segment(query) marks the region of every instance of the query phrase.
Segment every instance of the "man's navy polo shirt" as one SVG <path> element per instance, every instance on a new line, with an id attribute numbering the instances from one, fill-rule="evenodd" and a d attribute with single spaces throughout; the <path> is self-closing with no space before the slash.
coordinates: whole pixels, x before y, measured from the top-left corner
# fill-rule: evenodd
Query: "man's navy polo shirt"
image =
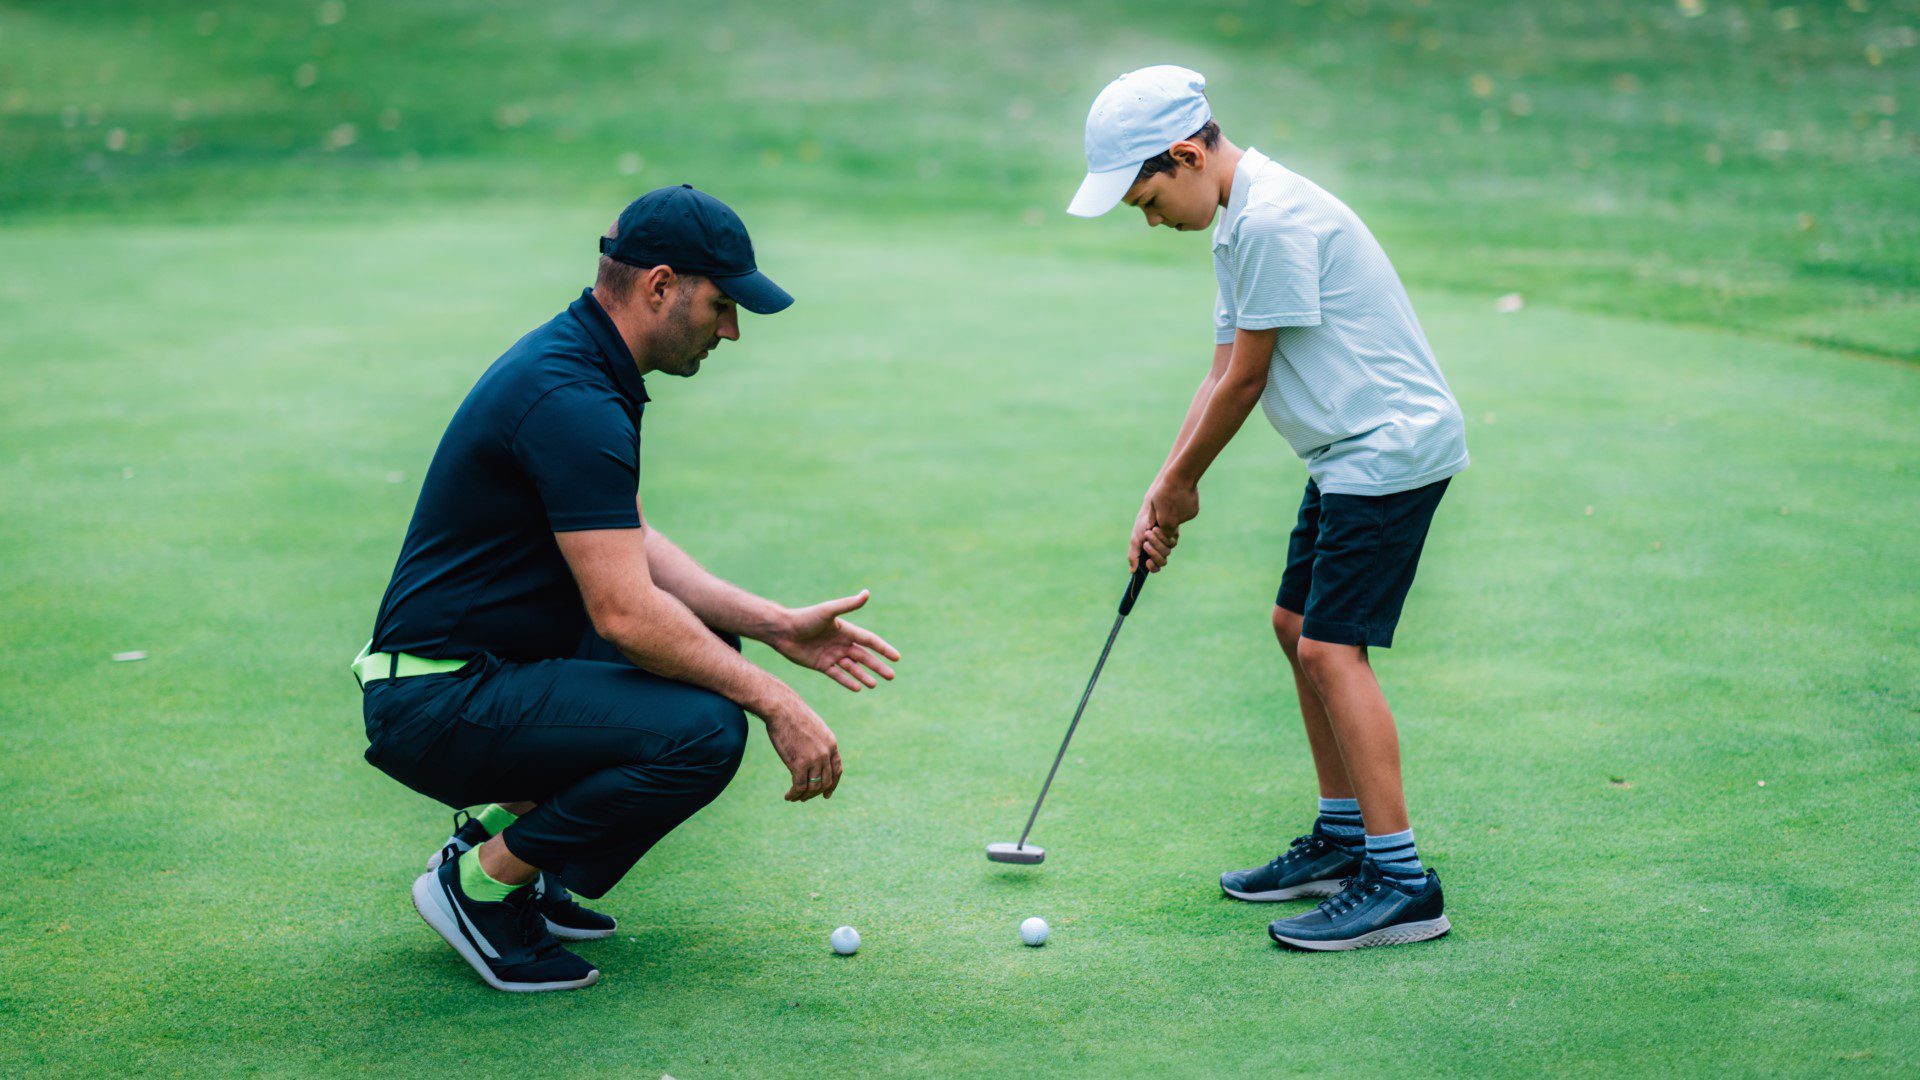
<path id="1" fill-rule="evenodd" d="M 436 658 L 467 658 L 483 652 L 513 661 L 573 656 L 590 624 L 579 590 L 553 536 L 554 532 L 638 527 L 639 431 L 647 395 L 637 366 L 615 326 L 588 290 L 563 312 L 518 341 L 487 370 L 460 405 L 435 452 L 375 627 L 373 649 Z"/>

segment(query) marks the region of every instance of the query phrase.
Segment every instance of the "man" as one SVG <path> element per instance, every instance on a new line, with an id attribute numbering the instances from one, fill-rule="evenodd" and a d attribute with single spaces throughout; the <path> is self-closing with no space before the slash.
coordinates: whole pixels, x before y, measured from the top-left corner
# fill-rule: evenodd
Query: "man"
<path id="1" fill-rule="evenodd" d="M 763 315 L 783 310 L 792 298 L 757 270 L 745 226 L 721 201 L 685 185 L 654 191 L 628 205 L 604 239 L 596 284 L 561 313 L 517 342 L 482 375 L 452 419 L 433 458 L 371 641 L 353 667 L 363 686 L 369 762 L 409 787 L 456 808 L 492 802 L 474 823 L 462 826 L 411 891 L 420 915 L 493 987 L 513 991 L 561 990 L 592 985 L 599 971 L 557 943 L 555 928 L 577 939 L 610 933 L 611 920 L 578 907 L 565 892 L 603 896 L 655 842 L 712 800 L 734 775 L 744 749 L 747 711 L 759 717 L 790 774 L 789 802 L 831 796 L 843 773 L 834 735 L 793 689 L 740 656 L 739 637 L 751 637 L 855 691 L 893 677 L 899 653 L 879 637 L 839 617 L 865 604 L 867 593 L 798 609 L 785 608 L 712 576 L 644 519 L 639 496 L 639 433 L 649 372 L 691 377 L 719 341 L 739 339 L 736 305 Z"/>
<path id="2" fill-rule="evenodd" d="M 1110 83 L 1091 108 L 1084 135 L 1088 172 L 1068 211 L 1092 218 L 1123 204 L 1139 210 L 1149 227 L 1212 231 L 1213 271 L 1218 286 L 1211 363 L 1190 402 L 1168 456 L 1144 497 L 1129 538 L 1127 558 L 1163 568 L 1184 525 L 1199 515 L 1198 483 L 1258 403 L 1309 472 L 1271 617 L 1278 643 L 1289 661 L 1320 787 L 1314 828 L 1264 865 L 1222 874 L 1221 889 L 1235 899 L 1264 902 L 1327 897 L 1314 911 L 1270 922 L 1269 937 L 1290 949 L 1333 951 L 1432 940 L 1450 931 L 1438 875 L 1419 858 L 1405 801 L 1396 726 L 1371 664 L 1370 648 L 1389 648 L 1435 511 L 1452 478 L 1469 465 L 1462 417 L 1388 256 L 1356 214 L 1327 191 L 1262 154 L 1229 141 L 1213 118 L 1201 74 L 1163 64 L 1131 72 Z"/>

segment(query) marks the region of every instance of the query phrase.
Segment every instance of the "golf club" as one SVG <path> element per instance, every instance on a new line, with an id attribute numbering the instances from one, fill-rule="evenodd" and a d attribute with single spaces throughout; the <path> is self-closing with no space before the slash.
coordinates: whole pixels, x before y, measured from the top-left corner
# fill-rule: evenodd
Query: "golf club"
<path id="1" fill-rule="evenodd" d="M 1148 574 L 1147 556 L 1143 547 L 1129 582 L 1119 604 L 1117 617 L 1102 650 L 1020 838 L 1016 843 L 990 843 L 987 847 L 987 858 L 995 863 L 1036 864 L 1044 861 L 1045 853 L 1043 848 L 1025 843 L 1084 711 L 1121 627 L 1141 592 Z"/>

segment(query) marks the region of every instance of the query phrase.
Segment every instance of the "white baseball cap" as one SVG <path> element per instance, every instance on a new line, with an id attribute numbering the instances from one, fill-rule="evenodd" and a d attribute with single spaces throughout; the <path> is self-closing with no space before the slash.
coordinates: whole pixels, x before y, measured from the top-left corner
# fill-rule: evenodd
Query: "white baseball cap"
<path id="1" fill-rule="evenodd" d="M 1206 77 L 1192 70 L 1174 65 L 1155 65 L 1124 74 L 1107 85 L 1095 99 L 1086 123 L 1085 148 L 1088 172 L 1068 208 L 1070 215 L 1097 218 L 1117 205 L 1133 183 L 1141 165 L 1180 141 L 1191 137 L 1213 117 L 1204 92 Z"/>

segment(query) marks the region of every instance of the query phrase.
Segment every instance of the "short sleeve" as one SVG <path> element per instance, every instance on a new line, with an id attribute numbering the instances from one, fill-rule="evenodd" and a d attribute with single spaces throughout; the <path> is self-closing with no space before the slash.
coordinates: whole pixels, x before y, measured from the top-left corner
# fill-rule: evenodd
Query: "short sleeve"
<path id="1" fill-rule="evenodd" d="M 1258 210 L 1245 213 L 1236 225 L 1236 235 L 1227 254 L 1233 291 L 1234 327 L 1251 330 L 1318 325 L 1322 321 L 1320 303 L 1320 244 L 1312 230 L 1289 222 L 1280 211 Z"/>
<path id="2" fill-rule="evenodd" d="M 1235 336 L 1234 313 L 1227 300 L 1228 293 L 1223 289 L 1217 290 L 1213 306 L 1213 318 L 1214 338 L 1216 344 L 1231 344 Z"/>
<path id="3" fill-rule="evenodd" d="M 511 452 L 538 490 L 551 529 L 556 532 L 640 527 L 637 505 L 639 441 L 637 424 L 616 392 L 585 382 L 565 385 L 550 391 L 531 407 L 514 433 Z"/>

